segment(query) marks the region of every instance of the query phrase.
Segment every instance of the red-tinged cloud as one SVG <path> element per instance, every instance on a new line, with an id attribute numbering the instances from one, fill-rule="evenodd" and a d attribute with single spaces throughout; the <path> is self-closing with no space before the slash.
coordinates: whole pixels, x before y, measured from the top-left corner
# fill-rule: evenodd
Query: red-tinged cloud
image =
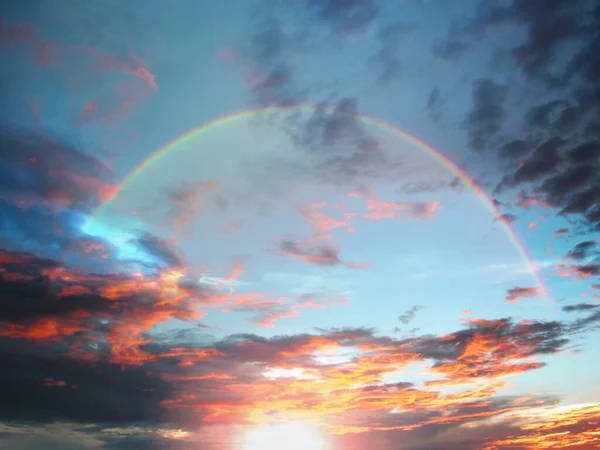
<path id="1" fill-rule="evenodd" d="M 343 296 L 327 293 L 322 293 L 304 294 L 295 299 L 284 297 L 270 299 L 260 294 L 236 294 L 219 296 L 219 300 L 213 298 L 209 300 L 212 305 L 223 303 L 223 311 L 228 312 L 252 313 L 251 322 L 259 326 L 269 328 L 274 327 L 276 322 L 282 319 L 300 316 L 303 310 L 311 308 L 324 308 L 347 305 L 349 300 Z"/>
<path id="2" fill-rule="evenodd" d="M 75 121 L 75 125 L 80 126 L 92 121 L 101 120 L 105 121 L 112 125 L 130 116 L 133 112 L 148 96 L 153 91 L 147 84 L 137 81 L 123 81 L 113 86 L 110 93 L 105 97 L 88 101 L 83 105 L 79 114 Z"/>
<path id="3" fill-rule="evenodd" d="M 219 360 L 219 368 L 226 361 L 236 361 L 225 373 L 236 377 L 236 382 L 222 385 L 231 396 L 225 404 L 221 396 L 215 403 L 203 401 L 202 390 L 189 389 L 163 406 L 183 410 L 205 411 L 207 421 L 222 423 L 236 422 L 245 417 L 253 423 L 260 423 L 270 418 L 293 420 L 303 417 L 319 417 L 322 422 L 342 413 L 341 421 L 331 428 L 344 433 L 344 417 L 368 412 L 361 424 L 361 432 L 376 429 L 392 409 L 399 409 L 396 421 L 390 428 L 408 431 L 436 424 L 448 424 L 479 420 L 536 405 L 539 399 L 500 404 L 493 408 L 486 408 L 494 402 L 494 395 L 508 384 L 493 380 L 540 368 L 542 364 L 531 360 L 537 356 L 556 351 L 566 344 L 560 323 L 515 323 L 508 320 L 490 320 L 470 319 L 467 328 L 448 335 L 414 338 L 398 341 L 384 337 L 376 337 L 371 331 L 362 329 L 321 330 L 321 335 L 298 335 L 266 339 L 251 335 L 232 336 L 217 346 L 224 355 Z M 431 361 L 431 372 L 444 375 L 444 380 L 427 384 L 422 389 L 408 382 L 388 383 L 384 379 L 412 363 Z M 351 358 L 338 362 L 319 361 L 331 351 L 351 352 Z M 435 389 L 440 385 L 462 385 L 473 386 L 458 393 L 443 393 Z M 245 361 L 255 362 L 253 375 L 241 368 Z M 197 375 L 204 375 L 214 361 L 209 360 Z"/>
<path id="4" fill-rule="evenodd" d="M 555 266 L 558 271 L 558 276 L 566 278 L 571 278 L 575 280 L 579 280 L 597 276 L 600 272 L 600 264 L 596 263 L 591 263 L 587 264 L 573 265 L 558 264 Z"/>
<path id="5" fill-rule="evenodd" d="M 506 302 L 515 302 L 521 299 L 526 298 L 532 298 L 539 297 L 542 293 L 540 288 L 528 287 L 513 287 L 508 290 L 505 299 Z"/>
<path id="6" fill-rule="evenodd" d="M 69 384 L 66 381 L 62 380 L 55 380 L 50 378 L 46 378 L 48 379 L 45 379 L 42 385 L 45 387 L 65 387 Z"/>
<path id="7" fill-rule="evenodd" d="M 321 211 L 328 205 L 324 202 L 307 205 L 297 210 L 300 216 L 307 220 L 311 228 L 315 240 L 329 239 L 332 237 L 330 232 L 335 229 L 342 229 L 348 232 L 352 232 L 354 231 L 349 222 L 355 217 L 356 213 L 344 213 L 342 218 L 338 219 L 327 215 Z"/>
<path id="8" fill-rule="evenodd" d="M 0 14 L 0 46 L 17 46 L 28 47 L 33 56 L 34 60 L 39 67 L 47 67 L 56 61 L 53 50 L 52 45 L 44 40 L 35 26 L 31 24 L 13 24 L 5 26 L 3 18 Z"/>
<path id="9" fill-rule="evenodd" d="M 437 201 L 429 202 L 396 202 L 384 200 L 379 200 L 374 190 L 369 187 L 363 186 L 359 190 L 347 194 L 351 197 L 364 199 L 367 211 L 363 216 L 366 220 L 399 219 L 415 218 L 422 219 L 430 219 L 434 218 L 437 211 L 441 206 L 441 202 Z"/>
<path id="10" fill-rule="evenodd" d="M 16 24 L 0 29 L 0 45 L 22 46 L 28 49 L 37 65 L 43 68 L 69 66 L 71 78 L 75 78 L 89 85 L 98 85 L 112 83 L 106 92 L 96 98 L 91 98 L 83 105 L 74 122 L 80 126 L 93 120 L 105 120 L 113 123 L 129 116 L 147 97 L 158 89 L 156 78 L 139 56 L 134 54 L 126 55 L 113 54 L 99 49 L 78 44 L 56 43 L 47 42 L 34 26 L 29 24 Z M 120 75 L 122 79 L 116 82 L 111 79 L 115 74 Z M 68 64 L 77 60 L 77 65 Z M 78 71 L 73 72 L 75 66 Z M 70 80 L 64 80 L 68 84 Z"/>
<path id="11" fill-rule="evenodd" d="M 71 270 L 54 261 L 41 259 L 29 254 L 1 251 L 0 256 L 0 281 L 4 295 L 3 303 L 0 308 L 0 335 L 13 338 L 41 341 L 63 341 L 76 337 L 83 342 L 104 341 L 109 345 L 113 361 L 122 364 L 142 364 L 147 360 L 155 360 L 157 356 L 152 356 L 140 348 L 148 342 L 143 335 L 160 323 L 175 319 L 186 321 L 199 320 L 203 314 L 198 308 L 209 293 L 198 285 L 186 287 L 183 282 L 185 274 L 181 271 L 173 269 L 160 270 L 154 275 L 94 275 Z M 185 358 L 197 358 L 197 354 Z M 25 297 L 19 292 L 28 292 Z M 171 351 L 168 357 L 174 357 Z"/>
<path id="12" fill-rule="evenodd" d="M 518 216 L 514 214 L 510 213 L 505 213 L 500 216 L 499 219 L 505 223 L 509 224 L 515 222 L 517 219 L 518 221 Z"/>
<path id="13" fill-rule="evenodd" d="M 343 265 L 352 268 L 368 268 L 369 264 L 358 263 L 343 261 L 339 258 L 339 248 L 332 245 L 327 245 L 303 246 L 296 242 L 291 240 L 283 240 L 280 244 L 280 251 L 283 255 L 317 265 L 322 266 L 330 266 Z"/>
<path id="14" fill-rule="evenodd" d="M 515 205 L 524 209 L 529 210 L 534 206 L 551 207 L 551 205 L 545 201 L 543 197 L 539 195 L 531 196 L 524 192 L 526 191 L 520 191 L 515 201 Z"/>
<path id="15" fill-rule="evenodd" d="M 214 380 L 218 381 L 229 380 L 235 380 L 236 377 L 231 375 L 214 373 L 208 373 L 201 375 L 183 375 L 165 374 L 162 378 L 169 381 L 175 381 L 179 382 L 184 381 L 194 382 L 206 380 Z"/>
<path id="16" fill-rule="evenodd" d="M 170 223 L 174 223 L 178 227 L 183 227 L 190 224 L 197 214 L 203 212 L 205 205 L 205 197 L 208 192 L 216 191 L 217 183 L 213 180 L 209 181 L 194 183 L 185 183 L 179 186 L 165 189 L 165 197 L 171 207 L 165 220 Z"/>
<path id="17" fill-rule="evenodd" d="M 110 197 L 116 186 L 111 182 L 113 176 L 112 171 L 101 162 L 65 141 L 40 131 L 15 127 L 1 127 L 0 132 L 0 157 L 4 160 L 0 172 L 0 199 L 16 205 L 23 210 L 44 208 L 56 213 L 65 209 L 86 210 L 92 208 Z"/>

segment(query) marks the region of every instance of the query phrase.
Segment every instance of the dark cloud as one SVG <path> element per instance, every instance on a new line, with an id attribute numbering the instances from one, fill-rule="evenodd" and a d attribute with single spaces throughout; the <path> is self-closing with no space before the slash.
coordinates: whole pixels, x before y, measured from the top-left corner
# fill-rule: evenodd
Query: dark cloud
<path id="1" fill-rule="evenodd" d="M 288 29 L 284 30 L 278 9 L 269 4 L 267 14 L 261 10 L 257 11 L 250 22 L 252 27 L 248 32 L 247 38 L 241 45 L 242 58 L 240 60 L 253 96 L 252 103 L 262 106 L 288 106 L 296 104 L 305 99 L 306 95 L 306 90 L 299 88 L 296 82 L 295 68 L 292 63 L 294 56 L 306 50 L 310 35 L 310 29 L 302 26 L 293 31 Z"/>
<path id="2" fill-rule="evenodd" d="M 82 229 L 86 222 L 86 214 L 109 196 L 114 186 L 110 182 L 113 178 L 111 171 L 101 162 L 62 139 L 50 136 L 41 131 L 3 125 L 0 128 L 0 224 L 0 245 L 6 250 L 32 252 L 44 257 L 57 258 L 90 270 L 106 270 L 106 258 L 114 257 L 115 249 L 108 243 L 85 234 Z"/>
<path id="3" fill-rule="evenodd" d="M 291 114 L 283 119 L 283 128 L 298 149 L 308 153 L 310 170 L 323 182 L 350 189 L 355 188 L 357 184 L 369 184 L 374 181 L 384 179 L 399 180 L 404 169 L 404 162 L 401 155 L 386 151 L 368 131 L 358 118 L 360 114 L 357 99 L 353 97 L 338 99 L 330 108 L 329 102 L 320 103 L 308 116 Z M 308 169 L 295 168 L 299 171 Z"/>
<path id="4" fill-rule="evenodd" d="M 597 331 L 599 327 L 600 321 L 600 311 L 596 310 L 596 311 L 589 315 L 585 317 L 575 320 L 571 325 L 571 331 L 575 333 L 578 332 L 582 332 Z"/>
<path id="5" fill-rule="evenodd" d="M 526 42 L 512 49 L 512 54 L 522 67 L 526 75 L 530 77 L 539 77 L 545 74 L 561 49 L 571 40 L 582 36 L 587 30 L 585 22 L 587 6 L 585 1 L 554 0 L 549 2 L 538 3 L 525 0 L 516 0 L 507 6 L 505 11 L 499 10 L 494 13 L 498 16 L 504 14 L 514 17 L 526 27 L 528 33 Z"/>
<path id="6" fill-rule="evenodd" d="M 600 159 L 600 141 L 596 140 L 585 142 L 566 152 L 566 158 L 570 161 L 574 163 L 592 163 Z"/>
<path id="7" fill-rule="evenodd" d="M 170 319 L 191 320 L 199 317 L 192 307 L 193 303 L 207 297 L 208 292 L 197 286 L 193 289 L 185 288 L 178 279 L 163 279 L 160 272 L 146 278 L 135 275 L 119 274 L 107 274 L 101 275 L 72 270 L 58 262 L 41 258 L 25 253 L 1 251 L 0 256 L 0 298 L 0 336 L 43 342 L 77 343 L 79 350 L 85 354 L 101 352 L 111 343 L 108 355 L 112 360 L 134 365 L 155 357 L 139 350 L 141 334 L 149 331 L 157 324 Z"/>
<path id="8" fill-rule="evenodd" d="M 543 193 L 547 202 L 551 205 L 556 206 L 564 205 L 565 201 L 573 194 L 584 188 L 594 181 L 597 176 L 597 168 L 592 165 L 576 165 L 567 168 L 560 173 L 552 177 L 546 179 L 537 190 L 537 192 Z"/>
<path id="9" fill-rule="evenodd" d="M 515 323 L 510 319 L 489 320 L 475 319 L 468 322 L 467 328 L 437 339 L 420 338 L 414 341 L 415 349 L 430 358 L 438 360 L 440 364 L 461 365 L 467 364 L 464 353 L 469 351 L 469 343 L 481 340 L 483 345 L 484 340 L 492 353 L 502 348 L 503 343 L 513 342 L 516 352 L 508 357 L 516 359 L 524 357 L 558 352 L 568 341 L 567 329 L 564 324 L 556 321 L 535 321 L 528 323 Z M 493 366 L 498 364 L 497 368 L 501 370 L 502 359 L 496 361 L 491 357 L 488 376 L 493 376 Z M 478 367 L 476 363 L 469 372 L 486 374 L 486 366 Z M 455 376 L 462 377 L 469 377 L 468 372 L 461 373 L 458 369 Z M 524 353 L 519 353 L 518 348 L 522 349 Z M 487 337 L 493 341 L 487 342 Z"/>
<path id="10" fill-rule="evenodd" d="M 528 126 L 533 127 L 538 127 L 551 129 L 555 125 L 562 111 L 563 111 L 569 106 L 569 102 L 565 100 L 553 100 L 543 104 L 532 107 L 526 114 L 524 118 Z"/>
<path id="11" fill-rule="evenodd" d="M 9 199 L 14 203 L 23 207 L 42 204 L 50 209 L 59 209 L 72 208 L 78 210 L 89 210 L 109 195 L 113 187 L 107 182 L 112 176 L 111 171 L 97 159 L 82 152 L 62 139 L 43 132 L 14 126 L 0 125 L 0 195 L 4 200 Z"/>
<path id="12" fill-rule="evenodd" d="M 596 263 L 586 263 L 582 264 L 570 266 L 566 266 L 572 273 L 576 278 L 586 278 L 595 276 L 600 274 L 600 264 Z"/>
<path id="13" fill-rule="evenodd" d="M 290 123 L 289 133 L 298 146 L 315 151 L 330 151 L 335 150 L 337 145 L 344 144 L 359 147 L 370 143 L 368 136 L 357 118 L 359 113 L 357 99 L 353 97 L 341 98 L 330 110 L 327 103 L 323 103 L 304 121 Z M 356 150 L 351 147 L 350 151 Z"/>
<path id="14" fill-rule="evenodd" d="M 499 26 L 514 27 L 526 31 L 525 41 L 504 49 L 523 72 L 526 84 L 511 91 L 511 97 L 522 95 L 521 89 L 547 92 L 542 101 L 532 100 L 523 116 L 524 128 L 499 150 L 500 157 L 513 157 L 517 163 L 503 179 L 498 188 L 513 187 L 520 184 L 530 184 L 525 189 L 531 190 L 541 197 L 544 203 L 558 209 L 561 215 L 577 215 L 592 231 L 600 229 L 600 211 L 594 207 L 600 202 L 600 171 L 595 161 L 599 150 L 595 130 L 600 129 L 600 76 L 597 50 L 599 39 L 596 31 L 600 17 L 597 2 L 556 0 L 546 3 L 529 2 L 525 0 L 514 0 L 505 2 L 477 2 L 471 18 L 460 25 L 454 24 L 450 28 L 447 46 L 458 42 L 461 49 L 468 44 L 468 37 L 476 34 L 482 40 L 489 36 L 491 31 Z M 471 119 L 477 110 L 477 102 L 468 120 L 470 147 L 482 148 L 497 131 L 505 115 L 499 101 L 502 97 L 493 89 L 489 89 L 491 102 L 497 108 L 490 108 L 491 126 L 474 127 Z M 530 148 L 536 148 L 530 156 Z"/>
<path id="15" fill-rule="evenodd" d="M 179 267 L 183 265 L 183 261 L 175 248 L 163 239 L 148 232 L 144 232 L 137 238 L 130 241 L 158 263 L 161 263 L 169 267 Z"/>
<path id="16" fill-rule="evenodd" d="M 440 92 L 439 88 L 433 88 L 430 92 L 427 103 L 426 108 L 433 122 L 438 123 L 442 120 L 443 114 L 443 108 L 445 103 Z"/>
<path id="17" fill-rule="evenodd" d="M 379 30 L 377 34 L 382 47 L 377 54 L 371 60 L 381 67 L 381 72 L 377 79 L 378 85 L 387 86 L 399 80 L 402 73 L 402 63 L 400 57 L 403 42 L 412 31 L 414 31 L 414 27 L 401 23 L 394 23 Z"/>
<path id="18" fill-rule="evenodd" d="M 526 142 L 522 140 L 515 140 L 503 145 L 498 152 L 500 157 L 514 158 L 518 158 L 523 156 L 527 154 L 530 149 L 530 145 Z"/>
<path id="19" fill-rule="evenodd" d="M 505 103 L 508 97 L 508 91 L 506 87 L 497 83 L 490 79 L 481 79 L 475 82 L 473 90 L 473 108 L 466 119 L 467 123 L 469 138 L 469 144 L 470 148 L 477 151 L 481 151 L 485 149 L 491 144 L 491 140 L 498 134 L 501 129 L 506 116 Z"/>
<path id="20" fill-rule="evenodd" d="M 597 222 L 597 213 L 595 209 L 600 202 L 600 184 L 595 184 L 579 192 L 573 194 L 566 199 L 565 203 L 560 212 L 563 215 L 578 214 L 587 213 L 588 219 L 592 222 Z"/>
<path id="21" fill-rule="evenodd" d="M 600 249 L 596 241 L 585 241 L 577 244 L 567 255 L 567 257 L 573 259 L 581 261 L 595 255 L 599 255 Z"/>
<path id="22" fill-rule="evenodd" d="M 377 18 L 379 13 L 379 9 L 373 0 L 306 0 L 307 5 L 314 11 L 314 16 L 330 26 L 333 32 L 342 35 L 354 34 L 363 32 L 373 24 Z"/>
<path id="23" fill-rule="evenodd" d="M 568 312 L 580 312 L 592 310 L 600 307 L 600 305 L 598 304 L 580 303 L 579 304 L 571 305 L 566 306 L 562 308 L 563 311 Z"/>
<path id="24" fill-rule="evenodd" d="M 561 161 L 561 156 L 559 149 L 565 145 L 566 141 L 563 138 L 553 137 L 542 143 L 533 153 L 529 158 L 524 161 L 512 175 L 505 176 L 501 183 L 499 184 L 498 189 L 508 186 L 515 186 L 522 183 L 526 183 L 536 181 L 545 176 L 551 173 L 557 168 Z M 549 185 L 552 186 L 553 182 L 549 181 Z"/>
<path id="25" fill-rule="evenodd" d="M 159 404 L 171 394 L 167 384 L 155 375 L 150 375 L 142 368 L 132 368 L 125 371 L 118 366 L 104 362 L 96 362 L 79 360 L 61 352 L 53 351 L 33 343 L 17 342 L 2 338 L 0 342 L 0 353 L 5 365 L 0 376 L 0 387 L 2 399 L 0 403 L 0 418 L 39 421 L 45 422 L 59 420 L 98 423 L 109 423 L 162 422 L 166 420 L 165 409 Z M 65 381 L 65 386 L 51 386 L 46 380 Z"/>
<path id="26" fill-rule="evenodd" d="M 453 24 L 444 40 L 435 44 L 432 49 L 433 55 L 441 59 L 448 61 L 455 62 L 469 49 L 470 45 L 465 35 L 457 24 Z"/>
<path id="27" fill-rule="evenodd" d="M 541 80 L 556 85 L 558 76 L 551 74 L 553 63 L 561 56 L 561 51 L 567 45 L 589 33 L 592 28 L 588 22 L 589 4 L 586 0 L 553 0 L 549 2 L 530 2 L 526 0 L 510 0 L 505 2 L 493 2 L 479 1 L 476 5 L 473 17 L 461 24 L 453 23 L 450 27 L 446 40 L 434 47 L 434 54 L 447 59 L 455 60 L 467 50 L 473 41 L 481 41 L 493 30 L 501 26 L 517 26 L 526 32 L 526 40 L 508 50 L 517 67 L 521 67 L 528 78 Z"/>
<path id="28" fill-rule="evenodd" d="M 416 315 L 416 313 L 425 308 L 422 306 L 417 305 L 410 308 L 398 317 L 398 320 L 402 323 L 406 325 L 410 323 L 415 319 Z"/>

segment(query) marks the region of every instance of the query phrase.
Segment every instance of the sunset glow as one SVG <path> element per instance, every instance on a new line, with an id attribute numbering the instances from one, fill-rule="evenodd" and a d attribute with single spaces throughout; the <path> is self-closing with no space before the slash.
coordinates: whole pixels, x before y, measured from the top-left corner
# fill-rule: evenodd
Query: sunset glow
<path id="1" fill-rule="evenodd" d="M 246 438 L 243 446 L 243 450 L 280 450 L 284 449 L 289 450 L 332 450 L 327 447 L 324 438 L 312 427 L 306 424 L 300 423 L 285 423 L 258 428 L 249 432 Z"/>

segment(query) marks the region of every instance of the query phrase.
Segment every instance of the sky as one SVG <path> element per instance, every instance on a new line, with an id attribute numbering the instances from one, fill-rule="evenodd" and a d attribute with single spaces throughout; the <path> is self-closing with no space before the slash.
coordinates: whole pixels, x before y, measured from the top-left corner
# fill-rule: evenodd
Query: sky
<path id="1" fill-rule="evenodd" d="M 295 0 L 146 0 L 27 0 L 0 2 L 0 408 L 0 449 L 239 450 L 301 449 L 326 450 L 511 450 L 600 448 L 600 378 L 596 375 L 600 351 L 600 27 L 600 3 L 596 0 Z"/>

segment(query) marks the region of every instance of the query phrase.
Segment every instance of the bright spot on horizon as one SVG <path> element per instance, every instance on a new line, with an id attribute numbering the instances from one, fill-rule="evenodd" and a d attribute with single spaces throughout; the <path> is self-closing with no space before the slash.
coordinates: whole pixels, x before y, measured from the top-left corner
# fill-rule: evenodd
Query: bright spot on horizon
<path id="1" fill-rule="evenodd" d="M 291 450 L 328 450 L 326 444 L 325 439 L 320 435 L 316 429 L 307 424 L 295 422 L 289 423 L 273 425 L 257 428 L 249 432 L 245 440 L 242 450 L 278 450 L 282 449 Z"/>

